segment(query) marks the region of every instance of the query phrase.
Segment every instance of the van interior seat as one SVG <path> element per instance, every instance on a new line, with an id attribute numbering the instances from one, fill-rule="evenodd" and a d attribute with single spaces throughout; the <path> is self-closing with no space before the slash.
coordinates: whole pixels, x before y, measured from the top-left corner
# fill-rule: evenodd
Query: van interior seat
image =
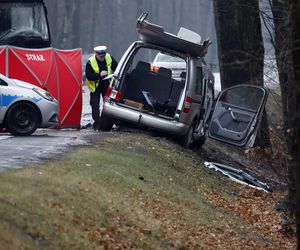
<path id="1" fill-rule="evenodd" d="M 182 71 L 179 77 L 181 78 L 181 81 L 185 81 L 186 79 L 186 72 L 184 71 Z"/>
<path id="2" fill-rule="evenodd" d="M 178 80 L 173 80 L 172 88 L 170 92 L 169 99 L 169 106 L 177 106 L 178 101 L 180 96 L 181 96 L 181 92 L 183 91 L 185 84 L 186 77 L 186 73 L 184 70 L 182 73 L 181 71 L 180 78 L 182 79 Z"/>
<path id="3" fill-rule="evenodd" d="M 172 70 L 162 67 L 161 66 L 157 72 L 151 71 L 149 63 L 143 61 L 139 61 L 136 66 L 129 75 L 125 79 L 126 84 L 128 84 L 126 93 L 124 93 L 123 98 L 127 99 L 141 103 L 145 103 L 145 98 L 143 94 L 143 91 L 150 93 L 154 101 L 153 105 L 156 111 L 167 112 L 170 116 L 174 115 L 177 107 L 178 102 L 185 85 L 185 80 L 181 81 L 178 81 L 172 78 Z"/>
<path id="4" fill-rule="evenodd" d="M 172 74 L 172 71 L 169 69 L 162 67 L 161 66 L 157 72 L 157 83 L 156 83 L 159 90 L 156 90 L 155 94 L 153 95 L 159 104 L 165 104 L 169 101 L 170 93 L 173 83 L 173 79 L 171 78 Z"/>
<path id="5" fill-rule="evenodd" d="M 171 78 L 172 76 L 172 71 L 169 69 L 162 67 L 160 67 L 157 72 L 158 75 L 161 76 L 168 78 Z"/>
<path id="6" fill-rule="evenodd" d="M 150 71 L 150 63 L 149 63 L 143 61 L 139 61 L 136 66 L 135 69 L 136 70 L 146 71 Z"/>
<path id="7" fill-rule="evenodd" d="M 145 85 L 148 83 L 145 83 L 146 77 L 150 71 L 150 63 L 145 62 L 143 61 L 139 61 L 134 69 L 127 75 L 125 80 L 126 86 L 126 92 L 123 93 L 123 98 L 125 99 L 129 99 L 141 103 L 143 99 L 143 96 L 141 91 L 143 90 L 143 85 Z M 142 79 L 145 78 L 145 80 Z"/>
<path id="8" fill-rule="evenodd" d="M 159 73 L 154 72 L 150 70 L 150 64 L 146 62 L 139 61 L 135 67 L 127 78 L 126 81 L 129 85 L 124 97 L 125 98 L 139 102 L 143 102 L 144 97 L 142 91 L 149 92 L 156 101 L 160 103 L 164 103 L 168 101 L 170 92 L 172 85 L 172 80 L 171 76 L 172 74 L 171 70 L 165 68 L 161 68 Z"/>
<path id="9" fill-rule="evenodd" d="M 174 80 L 173 83 L 172 88 L 170 92 L 168 104 L 169 107 L 173 109 L 176 109 L 179 99 L 185 86 L 185 81 L 180 81 Z"/>

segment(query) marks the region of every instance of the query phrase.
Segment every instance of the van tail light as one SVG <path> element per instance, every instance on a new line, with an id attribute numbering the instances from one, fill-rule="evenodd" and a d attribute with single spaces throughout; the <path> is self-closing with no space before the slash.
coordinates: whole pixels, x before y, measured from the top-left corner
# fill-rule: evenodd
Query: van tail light
<path id="1" fill-rule="evenodd" d="M 184 108 L 183 111 L 184 113 L 188 113 L 190 111 L 192 103 L 192 98 L 190 97 L 186 97 L 184 104 Z"/>
<path id="2" fill-rule="evenodd" d="M 150 69 L 152 70 L 150 71 L 157 72 L 158 72 L 158 71 L 160 67 L 156 66 L 154 66 L 152 65 Z"/>
<path id="3" fill-rule="evenodd" d="M 109 97 L 111 95 L 112 91 L 112 87 L 108 87 L 105 94 L 105 97 Z"/>
<path id="4" fill-rule="evenodd" d="M 121 92 L 116 90 L 116 89 L 111 88 L 113 87 L 108 87 L 110 88 L 107 88 L 105 95 L 105 97 L 113 99 L 116 101 L 120 101 L 122 94 Z"/>

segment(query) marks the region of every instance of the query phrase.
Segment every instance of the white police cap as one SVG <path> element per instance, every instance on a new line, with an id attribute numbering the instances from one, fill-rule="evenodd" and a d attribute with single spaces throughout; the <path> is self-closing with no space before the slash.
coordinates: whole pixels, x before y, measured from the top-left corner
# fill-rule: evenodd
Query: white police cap
<path id="1" fill-rule="evenodd" d="M 105 55 L 107 50 L 107 47 L 105 46 L 97 46 L 94 48 L 94 52 L 99 55 Z"/>

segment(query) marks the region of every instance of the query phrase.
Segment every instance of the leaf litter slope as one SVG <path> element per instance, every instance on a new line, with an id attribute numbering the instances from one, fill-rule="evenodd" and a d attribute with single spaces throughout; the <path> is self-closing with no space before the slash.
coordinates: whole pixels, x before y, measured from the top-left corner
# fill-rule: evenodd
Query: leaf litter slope
<path id="1" fill-rule="evenodd" d="M 92 147 L 77 149 L 62 159 L 39 167 L 35 166 L 7 172 L 0 175 L 1 202 L 0 209 L 0 244 L 7 249 L 160 249 L 295 249 L 295 240 L 281 234 L 278 214 L 274 210 L 274 204 L 280 194 L 268 194 L 229 182 L 225 177 L 215 174 L 210 170 L 203 168 L 203 161 L 191 151 L 186 151 L 164 139 L 152 137 L 144 134 L 119 132 L 110 134 L 100 140 Z"/>

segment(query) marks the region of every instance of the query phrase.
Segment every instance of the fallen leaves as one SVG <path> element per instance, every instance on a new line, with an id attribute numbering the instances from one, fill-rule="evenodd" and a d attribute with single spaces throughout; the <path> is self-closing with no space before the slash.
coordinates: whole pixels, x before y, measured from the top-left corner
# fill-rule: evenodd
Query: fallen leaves
<path id="1" fill-rule="evenodd" d="M 272 240 L 277 240 L 282 245 L 278 248 L 274 247 L 274 249 L 290 249 L 295 249 L 296 245 L 296 241 L 295 237 L 292 238 L 285 234 L 282 234 L 282 228 L 280 215 L 276 212 L 275 207 L 276 202 L 285 195 L 282 193 L 266 193 L 262 191 L 245 188 L 237 195 L 232 197 L 232 202 L 228 203 L 228 200 L 226 200 L 221 196 L 216 193 L 210 196 L 207 196 L 207 199 L 212 203 L 229 211 L 233 212 L 238 216 L 247 222 L 248 224 L 253 226 L 255 231 Z M 269 249 L 273 249 L 272 247 Z"/>

